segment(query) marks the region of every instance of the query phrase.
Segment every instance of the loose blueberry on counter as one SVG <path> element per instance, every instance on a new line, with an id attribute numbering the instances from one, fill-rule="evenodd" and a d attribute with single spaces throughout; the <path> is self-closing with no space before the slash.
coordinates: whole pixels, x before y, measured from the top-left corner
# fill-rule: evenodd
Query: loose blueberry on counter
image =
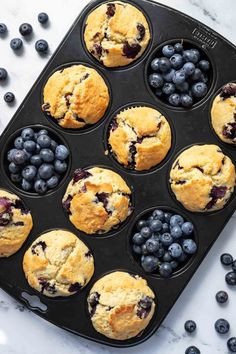
<path id="1" fill-rule="evenodd" d="M 27 23 L 24 23 L 20 25 L 19 30 L 19 31 L 22 36 L 26 36 L 31 34 L 33 30 L 33 29 L 31 25 Z"/>
<path id="2" fill-rule="evenodd" d="M 4 97 L 4 101 L 7 103 L 11 103 L 15 100 L 15 96 L 12 92 L 8 92 L 6 93 L 5 93 Z"/>
<path id="3" fill-rule="evenodd" d="M 47 41 L 46 41 L 42 39 L 41 39 L 37 41 L 36 40 L 35 47 L 36 51 L 40 53 L 46 53 L 48 50 L 48 45 Z"/>
<path id="4" fill-rule="evenodd" d="M 226 283 L 231 286 L 236 286 L 236 272 L 232 271 L 230 272 L 228 272 L 225 277 Z"/>
<path id="5" fill-rule="evenodd" d="M 39 13 L 38 17 L 38 21 L 42 24 L 46 24 L 44 23 L 48 22 L 49 17 L 46 13 L 42 12 L 43 13 Z"/>
<path id="6" fill-rule="evenodd" d="M 232 269 L 235 273 L 236 271 L 236 260 L 234 260 L 231 265 L 232 267 Z"/>
<path id="7" fill-rule="evenodd" d="M 189 320 L 185 322 L 184 327 L 186 331 L 186 332 L 191 333 L 192 333 L 196 330 L 196 326 L 197 327 L 195 322 L 193 320 Z"/>
<path id="8" fill-rule="evenodd" d="M 215 330 L 220 334 L 225 334 L 229 332 L 230 326 L 229 322 L 227 320 L 223 319 L 218 319 L 215 323 Z"/>
<path id="9" fill-rule="evenodd" d="M 22 46 L 23 44 L 22 40 L 18 38 L 15 38 L 10 41 L 10 46 L 15 52 L 15 50 L 19 50 Z"/>
<path id="10" fill-rule="evenodd" d="M 7 27 L 4 23 L 0 23 L 0 34 L 5 34 L 7 31 Z"/>
<path id="11" fill-rule="evenodd" d="M 6 69 L 2 68 L 0 68 L 0 81 L 3 81 L 7 79 L 8 74 Z"/>
<path id="12" fill-rule="evenodd" d="M 221 304 L 226 303 L 228 300 L 228 296 L 227 292 L 223 291 L 219 291 L 219 293 L 218 291 L 216 295 L 215 298 L 216 296 L 216 301 Z"/>
<path id="13" fill-rule="evenodd" d="M 232 338 L 228 339 L 227 344 L 228 350 L 234 353 L 236 353 L 236 337 L 230 337 Z"/>
<path id="14" fill-rule="evenodd" d="M 190 346 L 192 347 L 188 347 L 185 352 L 185 354 L 201 354 L 200 350 L 196 347 L 194 346 Z"/>
<path id="15" fill-rule="evenodd" d="M 221 262 L 224 266 L 229 266 L 233 263 L 233 259 L 232 255 L 228 254 L 229 253 L 225 253 L 223 254 L 222 254 L 220 258 Z"/>

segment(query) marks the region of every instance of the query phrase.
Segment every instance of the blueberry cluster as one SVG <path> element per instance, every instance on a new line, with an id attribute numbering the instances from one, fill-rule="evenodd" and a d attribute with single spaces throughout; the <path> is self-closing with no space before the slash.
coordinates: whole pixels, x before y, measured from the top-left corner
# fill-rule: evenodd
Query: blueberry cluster
<path id="1" fill-rule="evenodd" d="M 157 57 L 152 60 L 150 67 L 151 73 L 148 78 L 149 84 L 154 91 L 156 96 L 162 98 L 173 106 L 181 106 L 189 109 L 194 103 L 205 96 L 208 90 L 207 84 L 209 80 L 210 62 L 204 59 L 201 52 L 197 48 L 185 49 L 183 43 L 177 43 L 174 45 L 165 45 L 162 49 L 162 57 Z"/>
<path id="2" fill-rule="evenodd" d="M 14 148 L 8 151 L 7 155 L 7 159 L 9 162 L 8 169 L 10 173 L 10 178 L 12 182 L 21 187 L 24 191 L 31 192 L 35 192 L 39 194 L 45 194 L 49 190 L 55 188 L 58 184 L 61 178 L 68 168 L 68 164 L 67 162 L 69 154 L 68 148 L 64 145 L 60 145 L 49 136 L 49 132 L 45 129 L 37 130 L 37 131 L 30 128 L 26 128 L 21 131 L 21 135 L 15 138 L 14 143 Z"/>
<path id="3" fill-rule="evenodd" d="M 232 270 L 226 274 L 225 279 L 227 284 L 231 286 L 236 286 L 236 260 L 233 260 L 233 258 L 231 254 L 225 253 L 221 255 L 221 262 L 224 266 L 233 268 L 232 269 Z"/>
<path id="4" fill-rule="evenodd" d="M 146 219 L 140 219 L 136 225 L 136 231 L 132 238 L 133 248 L 133 252 L 138 256 L 141 261 L 141 265 L 144 270 L 149 273 L 158 272 L 162 277 L 167 278 L 171 276 L 173 272 L 182 266 L 188 260 L 190 256 L 196 253 L 197 249 L 197 245 L 193 239 L 194 233 L 194 228 L 192 223 L 184 220 L 184 218 L 180 215 L 173 215 L 170 213 L 157 209 Z"/>

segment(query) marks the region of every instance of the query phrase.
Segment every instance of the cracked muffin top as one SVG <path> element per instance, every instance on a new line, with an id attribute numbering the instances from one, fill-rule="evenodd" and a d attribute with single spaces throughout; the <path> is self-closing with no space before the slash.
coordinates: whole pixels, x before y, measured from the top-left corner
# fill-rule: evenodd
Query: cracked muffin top
<path id="1" fill-rule="evenodd" d="M 18 196 L 8 192 L 0 189 L 0 257 L 9 257 L 20 249 L 32 229 L 33 223 L 30 211 L 29 212 Z"/>
<path id="2" fill-rule="evenodd" d="M 216 133 L 220 139 L 226 143 L 231 144 L 236 144 L 236 83 L 229 83 L 224 86 L 214 100 L 211 111 L 211 117 L 212 125 Z"/>
<path id="3" fill-rule="evenodd" d="M 178 156 L 173 165 L 170 174 L 170 180 L 171 188 L 175 195 L 178 201 L 182 203 L 185 208 L 194 212 L 200 212 L 215 211 L 223 208 L 233 192 L 235 184 L 235 168 L 230 158 L 225 155 L 217 145 L 195 145 L 185 150 Z"/>
<path id="4" fill-rule="evenodd" d="M 97 167 L 86 169 L 77 169 L 72 180 L 69 184 L 63 199 L 63 206 L 68 214 L 71 221 L 76 228 L 88 234 L 101 233 L 107 232 L 116 227 L 128 217 L 132 211 L 130 197 L 131 191 L 121 176 L 110 170 Z"/>
<path id="5" fill-rule="evenodd" d="M 64 128 L 78 129 L 98 122 L 104 115 L 109 104 L 109 93 L 108 88 L 104 80 L 96 70 L 82 65 L 74 65 L 57 71 L 50 76 L 44 88 L 43 95 L 43 99 L 44 103 L 42 107 L 43 111 L 57 121 L 60 126 Z"/>
<path id="6" fill-rule="evenodd" d="M 141 56 L 148 44 L 150 39 L 150 30 L 146 19 L 142 12 L 132 5 L 124 2 L 116 1 L 105 3 L 99 6 L 88 15 L 86 22 L 84 34 L 84 38 L 87 49 L 94 57 L 107 67 L 115 67 L 124 66 L 129 64 Z"/>
<path id="7" fill-rule="evenodd" d="M 88 299 L 88 307 L 92 323 L 96 331 L 110 338 L 118 340 L 125 340 L 136 336 L 146 328 L 153 316 L 155 309 L 154 294 L 144 279 L 137 275 L 132 275 L 128 273 L 117 271 L 104 276 L 95 283 L 90 292 Z"/>
<path id="8" fill-rule="evenodd" d="M 147 170 L 161 162 L 166 156 L 171 146 L 171 130 L 169 124 L 164 116 L 155 109 L 147 107 L 132 107 L 122 111 L 115 117 L 110 126 L 108 142 L 111 148 L 112 153 L 119 163 L 128 168 L 137 170 L 138 171 Z"/>
<path id="9" fill-rule="evenodd" d="M 49 297 L 68 296 L 73 295 L 84 287 L 90 280 L 94 272 L 94 260 L 91 252 L 85 244 L 75 235 L 69 231 L 61 230 L 53 230 L 42 235 L 36 239 L 25 253 L 23 261 L 23 267 L 27 281 L 31 287 Z"/>

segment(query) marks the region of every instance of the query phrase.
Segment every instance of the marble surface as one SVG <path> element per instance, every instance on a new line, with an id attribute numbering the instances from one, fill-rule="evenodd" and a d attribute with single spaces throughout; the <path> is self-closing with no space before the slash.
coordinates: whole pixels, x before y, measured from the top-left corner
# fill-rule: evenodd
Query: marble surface
<path id="1" fill-rule="evenodd" d="M 181 296 L 161 327 L 152 338 L 140 346 L 122 350 L 127 354 L 139 354 L 143 353 L 150 354 L 183 354 L 189 345 L 195 345 L 200 348 L 202 354 L 227 353 L 226 342 L 227 336 L 220 337 L 214 330 L 214 323 L 217 318 L 223 317 L 229 320 L 231 324 L 231 330 L 230 335 L 236 336 L 236 326 L 235 307 L 236 291 L 227 288 L 224 279 L 225 271 L 219 261 L 220 254 L 224 251 L 232 251 L 236 257 L 236 219 L 234 215 L 218 240 Z M 59 0 L 55 1 L 41 0 L 1 0 L 0 22 L 5 22 L 10 29 L 6 38 L 0 39 L 0 67 L 6 67 L 10 75 L 10 80 L 4 85 L 0 84 L 0 133 L 11 118 L 14 112 L 32 85 L 75 18 L 80 11 L 88 2 L 87 0 Z M 120 350 L 99 345 L 77 337 L 58 328 L 37 317 L 0 290 L 0 354 L 39 354 L 43 353 L 72 354 L 81 354 L 120 353 Z M 195 17 L 219 32 L 232 42 L 236 44 L 236 29 L 235 24 L 236 0 L 163 0 L 159 1 Z M 25 43 L 23 52 L 18 56 L 9 49 L 9 39 L 18 35 L 18 27 L 23 22 L 31 22 L 34 28 L 34 35 L 32 39 Z M 40 38 L 46 38 L 50 45 L 50 54 L 45 58 L 40 58 L 33 48 L 34 41 Z M 227 289 L 230 298 L 226 306 L 219 306 L 214 299 L 215 293 L 221 289 Z M 183 329 L 183 325 L 186 319 L 194 319 L 198 325 L 197 333 L 192 336 L 186 334 Z M 2 97 L 6 90 L 14 91 L 17 98 L 16 102 L 11 108 L 3 102 Z M 41 10 L 48 13 L 51 19 L 49 28 L 45 29 L 37 21 L 37 15 Z"/>

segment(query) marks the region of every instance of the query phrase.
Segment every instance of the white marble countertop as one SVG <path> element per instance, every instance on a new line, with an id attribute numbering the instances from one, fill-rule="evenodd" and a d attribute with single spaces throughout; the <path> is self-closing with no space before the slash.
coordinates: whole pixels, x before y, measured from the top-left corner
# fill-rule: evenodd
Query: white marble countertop
<path id="1" fill-rule="evenodd" d="M 236 219 L 234 215 L 218 240 L 181 296 L 161 327 L 151 339 L 139 346 L 122 351 L 127 354 L 139 354 L 143 353 L 150 354 L 184 354 L 185 348 L 192 344 L 200 348 L 202 354 L 227 353 L 226 342 L 226 337 L 217 335 L 214 329 L 215 320 L 222 317 L 228 319 L 232 325 L 230 335 L 236 336 L 236 326 L 235 307 L 236 291 L 228 288 L 228 290 L 224 280 L 225 271 L 219 261 L 219 255 L 225 251 L 232 252 L 236 258 Z M 8 36 L 4 39 L 0 39 L 0 67 L 6 67 L 10 75 L 10 79 L 6 85 L 0 85 L 0 132 L 1 132 L 45 65 L 79 12 L 89 2 L 85 0 L 59 0 L 55 1 L 41 0 L 1 0 L 0 21 L 6 23 L 9 29 Z M 80 338 L 64 331 L 44 321 L 16 302 L 0 290 L 0 354 L 39 354 L 43 353 L 72 354 L 81 354 L 120 353 L 120 350 L 102 346 Z M 194 17 L 213 28 L 235 44 L 236 42 L 236 27 L 235 22 L 236 0 L 160 0 L 159 2 L 169 5 Z M 15 55 L 9 47 L 9 39 L 18 35 L 18 27 L 23 22 L 30 22 L 34 28 L 34 38 L 24 44 L 24 52 L 19 56 Z M 50 44 L 51 53 L 45 58 L 39 57 L 33 46 L 34 40 L 44 37 Z M 214 298 L 216 292 L 226 288 L 230 297 L 228 305 L 222 307 L 217 304 Z M 199 328 L 194 336 L 186 335 L 183 329 L 183 324 L 188 319 L 195 319 Z M 47 12 L 51 18 L 49 29 L 44 29 L 37 21 L 37 14 L 42 11 Z M 14 107 L 8 107 L 1 98 L 8 89 L 16 94 L 17 99 Z"/>

